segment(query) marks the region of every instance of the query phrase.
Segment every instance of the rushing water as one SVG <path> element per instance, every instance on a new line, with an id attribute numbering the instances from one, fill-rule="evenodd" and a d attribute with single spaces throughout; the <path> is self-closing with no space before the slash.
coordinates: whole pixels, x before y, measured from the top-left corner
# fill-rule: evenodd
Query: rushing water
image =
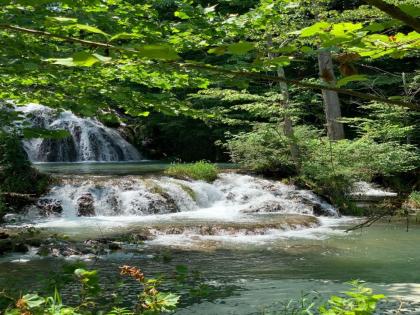
<path id="1" fill-rule="evenodd" d="M 326 294 L 343 289 L 343 282 L 356 278 L 368 281 L 369 285 L 392 296 L 401 296 L 405 299 L 419 299 L 420 287 L 420 226 L 414 223 L 407 233 L 405 226 L 399 223 L 379 223 L 369 228 L 346 233 L 346 229 L 358 221 L 354 218 L 339 217 L 333 207 L 310 192 L 274 181 L 226 172 L 213 184 L 175 179 L 156 174 L 130 175 L 111 175 L 109 171 L 100 176 L 90 176 L 81 174 L 60 176 L 60 181 L 45 198 L 59 201 L 63 212 L 46 218 L 38 216 L 38 208 L 32 208 L 23 222 L 15 225 L 28 224 L 80 240 L 110 236 L 116 233 L 131 235 L 147 229 L 152 235 L 144 244 L 123 245 L 121 250 L 104 253 L 96 257 L 40 257 L 31 251 L 23 255 L 11 254 L 0 259 L 0 287 L 17 288 L 25 285 L 34 289 L 43 289 L 46 285 L 45 279 L 60 274 L 64 263 L 82 259 L 91 267 L 99 270 L 103 286 L 110 287 L 119 281 L 118 267 L 124 264 L 140 266 L 149 276 L 161 273 L 172 274 L 177 265 L 187 265 L 190 270 L 198 270 L 209 285 L 219 288 L 214 294 L 203 299 L 192 298 L 184 293 L 182 307 L 176 314 L 257 314 L 264 306 L 293 297 L 299 297 L 302 291 L 314 290 Z M 77 217 L 79 198 L 88 193 L 92 199 L 95 217 Z M 138 289 L 132 284 L 121 292 L 125 301 L 133 300 Z M 68 297 L 74 296 L 75 288 L 71 286 L 62 291 Z M 124 164 L 120 164 L 116 173 L 123 174 Z M 113 169 L 113 165 L 101 164 L 105 168 Z M 54 173 L 60 169 L 59 165 L 55 165 Z"/>
<path id="2" fill-rule="evenodd" d="M 59 112 L 44 106 L 35 104 L 19 107 L 18 110 L 24 113 L 27 119 L 34 128 L 41 128 L 49 130 L 65 130 L 69 132 L 70 136 L 63 139 L 47 139 L 37 138 L 24 141 L 24 147 L 31 161 L 38 162 L 63 162 L 86 161 L 127 161 L 140 160 L 141 156 L 138 151 L 119 134 L 116 130 L 107 127 L 94 118 L 80 118 L 69 111 Z"/>

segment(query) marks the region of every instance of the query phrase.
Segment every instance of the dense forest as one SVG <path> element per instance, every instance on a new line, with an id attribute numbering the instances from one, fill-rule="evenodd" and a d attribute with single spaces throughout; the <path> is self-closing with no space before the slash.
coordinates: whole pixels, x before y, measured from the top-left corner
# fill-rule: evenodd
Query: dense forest
<path id="1" fill-rule="evenodd" d="M 420 2 L 416 0 L 64 0 L 0 0 L 0 222 L 0 270 L 14 267 L 2 263 L 1 256 L 38 248 L 37 256 L 64 256 L 62 248 L 74 246 L 80 253 L 80 240 L 99 257 L 103 246 L 112 251 L 126 250 L 127 243 L 142 246 L 152 238 L 159 246 L 150 255 L 169 262 L 168 244 L 156 242 L 160 235 L 187 235 L 200 229 L 199 236 L 254 235 L 268 235 L 277 229 L 324 226 L 324 217 L 336 217 L 348 232 L 392 218 L 403 221 L 412 238 L 401 249 L 419 240 L 417 216 L 420 205 Z M 47 291 L 32 283 L 18 281 L 8 288 L 7 272 L 0 272 L 0 287 L 5 289 L 0 304 L 6 314 L 158 314 L 184 307 L 230 296 L 228 288 L 209 285 L 211 278 L 197 277 L 186 267 L 177 264 L 174 278 L 161 290 L 161 280 L 152 266 L 145 270 L 157 278 L 145 278 L 142 269 L 130 266 L 130 261 L 121 261 L 120 272 L 142 288 L 135 304 L 129 286 L 130 298 L 115 303 L 98 294 L 103 285 L 95 268 L 75 264 L 60 266 L 60 280 Z M 388 314 L 394 306 L 376 308 L 384 296 L 375 294 L 360 281 L 355 281 L 345 296 L 331 296 L 324 304 L 305 297 L 266 314 Z M 166 215 L 220 206 L 220 194 L 224 194 L 223 207 L 257 217 L 253 223 L 238 223 L 243 217 L 228 218 L 218 214 L 184 218 L 168 217 L 170 226 L 162 227 L 158 218 L 146 228 L 141 223 L 134 229 L 116 228 L 108 235 L 104 224 L 99 236 L 81 236 L 86 230 L 74 232 L 51 225 L 51 217 L 67 221 L 68 207 L 78 214 L 70 216 L 73 226 L 89 224 L 101 229 L 102 221 L 92 221 L 97 217 L 127 216 L 130 223 L 133 217 Z M 63 287 L 63 297 L 76 287 L 71 281 L 79 283 L 81 299 L 65 307 L 58 292 Z M 384 194 L 375 193 L 367 206 L 355 194 L 356 187 L 374 187 Z M 370 275 L 350 271 L 344 276 L 324 276 L 329 280 L 350 280 Z M 219 255 L 241 261 L 244 251 L 236 255 L 220 244 Z M 244 210 L 238 206 L 261 199 L 269 193 L 268 200 Z M 203 262 L 188 250 L 174 259 L 188 255 L 198 265 Z M 154 160 L 165 165 L 156 173 Z M 134 173 L 134 167 L 141 167 L 147 174 Z M 353 217 L 350 225 L 341 215 Z M 409 283 L 404 276 L 394 282 Z M 252 314 L 242 309 L 236 314 Z M 414 247 L 401 255 L 418 250 Z M 418 276 L 411 282 L 420 283 Z M 182 242 L 194 243 L 194 238 Z"/>

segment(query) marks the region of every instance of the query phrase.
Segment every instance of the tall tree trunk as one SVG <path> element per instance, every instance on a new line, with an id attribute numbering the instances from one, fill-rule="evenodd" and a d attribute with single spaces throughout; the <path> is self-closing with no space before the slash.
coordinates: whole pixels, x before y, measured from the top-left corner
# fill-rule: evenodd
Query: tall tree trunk
<path id="1" fill-rule="evenodd" d="M 300 169 L 299 150 L 298 145 L 296 144 L 294 136 L 293 125 L 290 115 L 287 113 L 285 113 L 283 123 L 283 130 L 284 134 L 289 140 L 289 145 L 290 149 L 291 157 L 297 169 Z M 283 82 L 279 82 L 279 86 L 283 97 L 282 107 L 287 110 L 289 107 L 289 96 L 287 83 Z M 279 66 L 277 72 L 278 77 L 285 78 L 284 68 Z"/>
<path id="2" fill-rule="evenodd" d="M 283 131 L 284 135 L 288 138 L 291 157 L 294 164 L 295 164 L 296 170 L 300 169 L 299 150 L 298 145 L 296 144 L 294 136 L 293 125 L 291 118 L 287 110 L 289 107 L 289 96 L 287 83 L 281 81 L 277 83 L 283 98 L 282 103 L 281 101 L 280 106 L 287 111 L 283 116 Z M 270 33 L 267 36 L 268 55 L 269 59 L 271 59 L 276 56 L 269 50 L 273 47 L 272 37 Z M 285 78 L 285 73 L 283 67 L 279 66 L 277 68 L 277 76 L 280 78 Z"/>
<path id="3" fill-rule="evenodd" d="M 337 140 L 344 139 L 345 135 L 344 134 L 343 124 L 338 121 L 341 117 L 341 110 L 339 97 L 337 92 L 329 90 L 322 90 L 322 92 L 324 103 L 324 107 L 326 118 L 328 135 L 331 140 Z M 330 85 L 335 85 L 336 81 L 333 69 L 332 58 L 331 53 L 327 51 L 321 51 L 318 56 L 318 59 L 320 76 L 323 80 L 325 82 Z"/>

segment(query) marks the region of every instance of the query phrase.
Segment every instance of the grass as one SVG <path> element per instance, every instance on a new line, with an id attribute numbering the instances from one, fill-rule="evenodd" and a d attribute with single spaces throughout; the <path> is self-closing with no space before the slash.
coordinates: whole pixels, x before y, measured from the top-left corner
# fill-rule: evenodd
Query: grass
<path id="1" fill-rule="evenodd" d="M 204 161 L 200 161 L 193 164 L 181 164 L 179 163 L 171 165 L 168 169 L 166 169 L 164 173 L 169 176 L 182 179 L 186 179 L 202 180 L 208 182 L 212 182 L 217 179 L 218 174 L 219 170 L 217 166 L 213 164 Z"/>
<path id="2" fill-rule="evenodd" d="M 409 207 L 413 208 L 414 209 L 420 209 L 420 191 L 414 191 L 409 195 L 408 199 L 408 203 Z"/>

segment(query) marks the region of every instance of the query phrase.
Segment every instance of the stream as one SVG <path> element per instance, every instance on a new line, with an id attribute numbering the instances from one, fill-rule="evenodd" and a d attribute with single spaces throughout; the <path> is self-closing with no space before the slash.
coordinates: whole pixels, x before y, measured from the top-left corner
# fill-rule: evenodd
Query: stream
<path id="1" fill-rule="evenodd" d="M 279 306 L 272 305 L 293 298 L 299 298 L 303 292 L 315 291 L 325 297 L 346 288 L 344 282 L 354 279 L 366 280 L 369 286 L 396 299 L 400 297 L 405 301 L 420 302 L 420 225 L 412 223 L 408 232 L 401 222 L 380 222 L 368 228 L 346 233 L 347 228 L 357 223 L 360 219 L 339 216 L 334 208 L 311 192 L 276 181 L 236 173 L 230 170 L 223 171 L 215 183 L 175 179 L 164 176 L 160 173 L 168 164 L 149 162 L 135 163 L 41 163 L 36 166 L 57 178 L 57 183 L 44 198 L 48 202 L 54 201 L 59 212 L 46 217 L 39 214 L 39 207 L 29 208 L 25 216 L 7 224 L 8 228 L 34 227 L 46 233 L 55 233 L 79 242 L 100 238 L 141 235 L 143 240 L 139 242 L 124 241 L 117 250 L 108 250 L 97 255 L 38 255 L 35 248 L 24 254 L 11 253 L 0 257 L 0 286 L 11 291 L 24 287 L 42 291 L 49 285 L 45 279 L 56 279 L 66 264 L 81 260 L 90 268 L 98 269 L 101 281 L 106 290 L 122 279 L 117 268 L 125 264 L 141 267 L 146 275 L 171 274 L 181 265 L 187 267 L 190 272 L 198 272 L 210 291 L 202 296 L 191 296 L 183 292 L 181 305 L 176 314 L 261 314 Z M 125 302 L 133 301 L 138 290 L 134 283 L 129 283 L 120 294 Z M 93 212 L 91 216 L 78 216 L 81 201 L 86 202 Z M 62 288 L 64 297 L 76 299 L 72 285 Z M 420 309 L 411 308 L 410 314 L 420 314 Z M 116 293 L 109 289 L 109 302 Z M 168 289 L 173 289 L 176 284 L 167 283 Z M 220 165 L 230 169 L 231 165 Z"/>

